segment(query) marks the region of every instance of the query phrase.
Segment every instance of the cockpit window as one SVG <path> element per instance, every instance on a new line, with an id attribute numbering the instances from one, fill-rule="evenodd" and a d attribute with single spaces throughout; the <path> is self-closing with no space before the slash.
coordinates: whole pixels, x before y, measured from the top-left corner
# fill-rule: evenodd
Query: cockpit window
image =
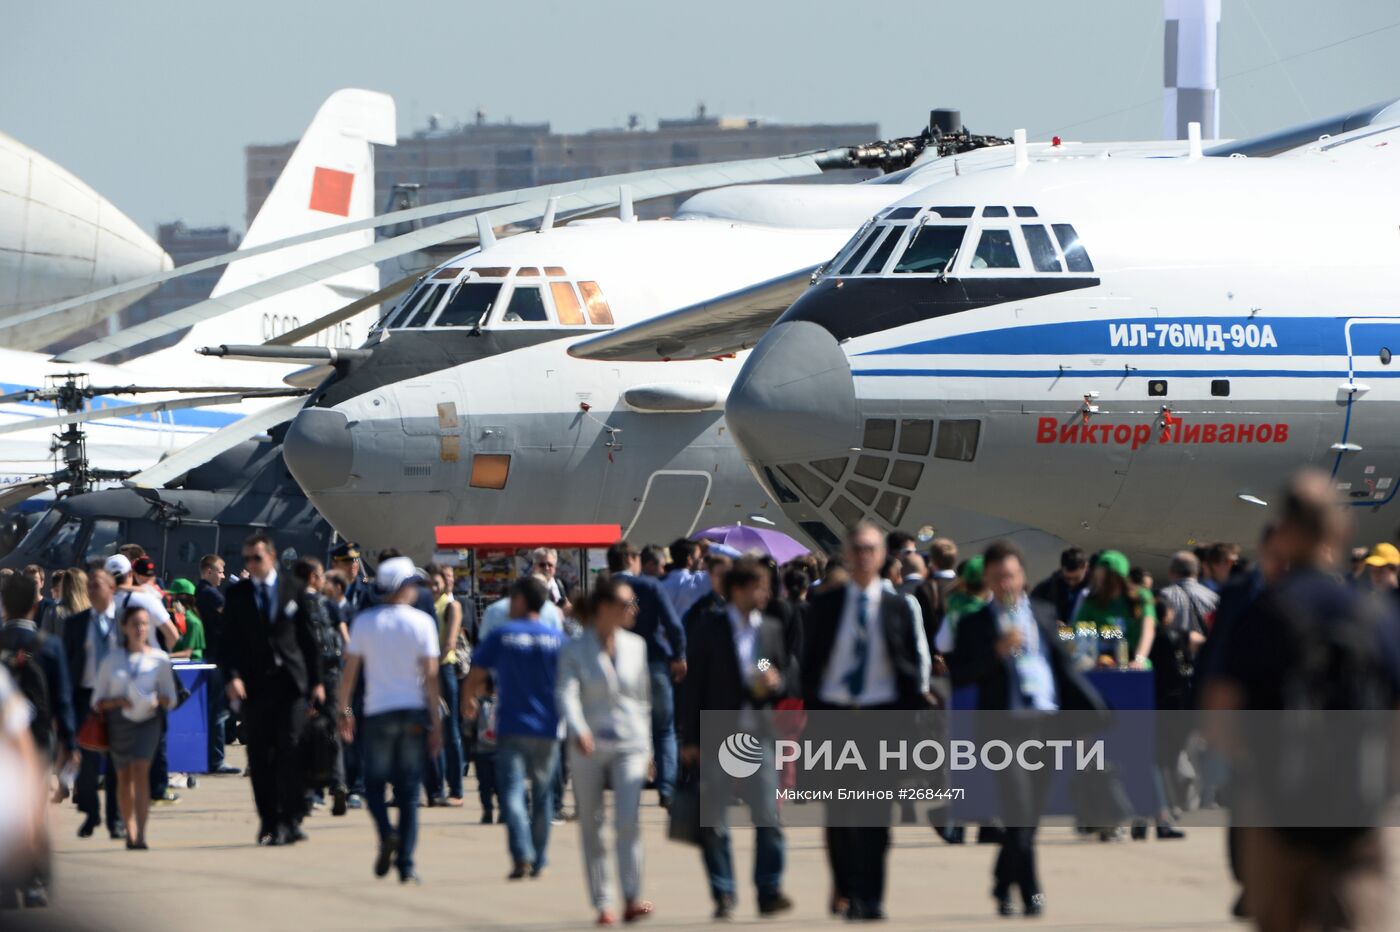
<path id="1" fill-rule="evenodd" d="M 971 218 L 973 215 L 974 208 L 970 206 L 936 206 L 929 209 L 940 217 L 946 219 L 962 219 Z"/>
<path id="2" fill-rule="evenodd" d="M 385 328 L 402 328 L 422 326 L 433 309 L 447 286 L 443 284 L 425 283 L 420 285 L 411 292 L 385 322 Z"/>
<path id="3" fill-rule="evenodd" d="M 436 309 L 442 296 L 446 291 L 448 286 L 444 284 L 433 284 L 423 290 L 424 294 L 419 303 L 414 306 L 410 312 L 403 315 L 397 326 L 401 328 L 419 328 L 425 326 L 428 320 Z"/>
<path id="4" fill-rule="evenodd" d="M 434 323 L 435 327 L 476 327 L 482 322 L 495 304 L 502 286 L 498 283 L 467 281 L 460 284 Z"/>
<path id="5" fill-rule="evenodd" d="M 1002 206 L 988 206 L 983 209 L 982 217 L 991 218 L 1003 218 L 1008 217 L 1008 211 L 1006 207 Z"/>
<path id="6" fill-rule="evenodd" d="M 845 261 L 840 265 L 835 274 L 842 276 L 851 274 L 858 266 L 859 261 L 869 246 L 885 227 L 874 226 L 862 234 L 857 234 L 854 247 L 847 255 Z"/>
<path id="7" fill-rule="evenodd" d="M 613 325 L 614 319 L 608 302 L 597 283 L 592 281 L 579 281 L 578 287 L 588 312 L 588 317 L 593 325 Z"/>
<path id="8" fill-rule="evenodd" d="M 1009 269 L 1020 268 L 1010 230 L 1000 229 L 988 229 L 983 231 L 971 264 L 972 269 Z"/>
<path id="9" fill-rule="evenodd" d="M 886 215 L 885 219 L 894 220 L 906 220 L 914 218 L 919 212 L 921 208 L 917 207 L 900 207 L 891 209 Z"/>
<path id="10" fill-rule="evenodd" d="M 894 273 L 936 274 L 948 267 L 959 249 L 967 228 L 963 226 L 925 225 L 919 231 L 894 268 Z"/>
<path id="11" fill-rule="evenodd" d="M 546 322 L 548 318 L 540 288 L 533 286 L 516 286 L 502 318 L 502 322 Z"/>
<path id="12" fill-rule="evenodd" d="M 1023 231 L 1034 268 L 1040 272 L 1060 272 L 1064 271 L 1048 232 L 1043 225 L 1022 225 Z"/>
<path id="13" fill-rule="evenodd" d="M 585 323 L 582 309 L 572 285 L 568 282 L 556 281 L 549 284 L 560 324 L 577 326 Z"/>
<path id="14" fill-rule="evenodd" d="M 1052 224 L 1052 228 L 1059 242 L 1070 272 L 1093 272 L 1093 266 L 1072 225 L 1068 224 Z"/>
<path id="15" fill-rule="evenodd" d="M 871 253 L 870 257 L 861 269 L 861 274 L 879 274 L 884 268 L 895 247 L 901 240 L 907 224 L 894 224 L 889 227 L 885 236 Z"/>

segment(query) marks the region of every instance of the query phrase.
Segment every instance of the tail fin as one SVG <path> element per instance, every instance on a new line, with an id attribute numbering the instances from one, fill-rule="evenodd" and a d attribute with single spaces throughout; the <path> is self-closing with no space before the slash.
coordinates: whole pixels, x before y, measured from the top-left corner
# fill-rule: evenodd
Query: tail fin
<path id="1" fill-rule="evenodd" d="M 392 96 L 360 89 L 342 89 L 332 94 L 319 108 L 240 244 L 245 248 L 375 215 L 373 144 L 396 144 L 396 112 Z M 250 305 L 194 326 L 174 347 L 143 358 L 142 364 L 158 359 L 182 372 L 208 365 L 191 350 L 205 345 L 261 343 L 379 289 L 379 269 L 368 265 Z M 212 292 L 213 297 L 242 288 L 295 268 L 373 243 L 374 231 L 365 229 L 230 263 Z M 363 341 L 376 309 L 306 341 L 354 346 Z M 261 367 L 269 384 L 280 383 L 281 366 Z"/>

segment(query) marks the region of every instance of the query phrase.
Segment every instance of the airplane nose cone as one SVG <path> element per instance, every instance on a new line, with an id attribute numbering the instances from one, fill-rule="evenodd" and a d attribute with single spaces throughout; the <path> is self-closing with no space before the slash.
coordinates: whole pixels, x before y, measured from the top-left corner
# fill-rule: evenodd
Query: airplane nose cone
<path id="1" fill-rule="evenodd" d="M 283 453 L 287 467 L 301 487 L 308 492 L 332 490 L 344 486 L 350 478 L 353 454 L 353 444 L 347 416 L 333 409 L 309 407 L 303 409 L 293 420 L 284 438 Z"/>
<path id="2" fill-rule="evenodd" d="M 772 329 L 750 354 L 731 391 L 726 404 L 726 419 L 739 447 L 752 463 L 767 465 L 805 460 L 860 446 L 861 439 L 854 386 L 850 366 L 836 339 L 824 327 L 808 321 L 789 321 Z"/>

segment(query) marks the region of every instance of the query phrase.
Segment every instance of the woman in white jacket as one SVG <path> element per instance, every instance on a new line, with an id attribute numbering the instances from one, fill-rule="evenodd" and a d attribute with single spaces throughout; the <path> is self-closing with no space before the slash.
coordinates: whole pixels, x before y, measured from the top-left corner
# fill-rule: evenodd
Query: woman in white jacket
<path id="1" fill-rule="evenodd" d="M 600 925 L 615 925 L 610 859 L 601 834 L 605 817 L 604 788 L 610 785 L 614 791 L 615 839 L 624 902 L 623 921 L 631 922 L 651 914 L 654 906 L 641 898 L 642 847 L 639 822 L 640 799 L 651 761 L 651 723 L 646 643 L 629 630 L 636 618 L 636 600 L 632 589 L 622 579 L 602 578 L 580 608 L 585 627 L 580 637 L 566 643 L 560 654 L 556 694 L 557 708 L 568 729 L 570 762 L 588 886 Z"/>
<path id="2" fill-rule="evenodd" d="M 109 652 L 98 669 L 92 702 L 94 711 L 106 715 L 110 753 L 117 771 L 119 808 L 126 827 L 128 849 L 147 849 L 145 831 L 150 804 L 150 767 L 162 734 L 157 712 L 173 707 L 177 696 L 173 669 L 168 655 L 150 645 L 150 617 L 145 607 L 131 606 L 126 609 L 117 632 L 118 648 Z"/>

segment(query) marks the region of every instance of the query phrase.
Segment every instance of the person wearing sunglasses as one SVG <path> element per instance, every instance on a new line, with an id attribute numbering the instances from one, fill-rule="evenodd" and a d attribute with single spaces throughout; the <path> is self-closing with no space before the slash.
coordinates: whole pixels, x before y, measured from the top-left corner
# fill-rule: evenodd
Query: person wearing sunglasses
<path id="1" fill-rule="evenodd" d="M 305 812 L 304 783 L 299 750 L 300 737 L 313 710 L 325 702 L 320 653 L 304 584 L 278 572 L 275 545 L 269 536 L 257 532 L 244 541 L 242 556 L 249 575 L 229 588 L 225 610 L 226 641 L 223 661 L 228 701 L 241 707 L 247 733 L 249 771 L 260 824 L 256 840 L 260 846 L 287 845 L 307 838 L 299 825 Z"/>

